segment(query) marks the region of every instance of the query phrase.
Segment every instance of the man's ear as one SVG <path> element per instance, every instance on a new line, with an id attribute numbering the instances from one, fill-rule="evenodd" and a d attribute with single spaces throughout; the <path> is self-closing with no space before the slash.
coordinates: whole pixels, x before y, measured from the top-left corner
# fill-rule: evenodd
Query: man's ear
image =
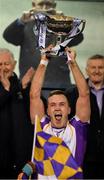
<path id="1" fill-rule="evenodd" d="M 72 113 L 71 112 L 71 107 L 69 107 L 68 114 Z"/>
<path id="2" fill-rule="evenodd" d="M 13 68 L 14 70 L 17 63 L 16 59 L 13 63 Z"/>
<path id="3" fill-rule="evenodd" d="M 54 8 L 56 8 L 56 3 L 55 3 L 51 6 Z"/>
<path id="4" fill-rule="evenodd" d="M 32 2 L 32 7 L 35 7 L 36 6 L 35 2 Z"/>
<path id="5" fill-rule="evenodd" d="M 89 72 L 88 74 L 88 68 L 86 66 L 85 70 L 88 77 Z"/>
<path id="6" fill-rule="evenodd" d="M 49 115 L 49 110 L 47 106 L 47 115 Z"/>

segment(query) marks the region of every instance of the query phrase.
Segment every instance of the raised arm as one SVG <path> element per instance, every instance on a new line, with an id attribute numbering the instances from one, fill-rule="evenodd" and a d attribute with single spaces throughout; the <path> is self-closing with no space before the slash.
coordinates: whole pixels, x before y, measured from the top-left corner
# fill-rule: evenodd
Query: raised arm
<path id="1" fill-rule="evenodd" d="M 89 88 L 83 74 L 82 73 L 76 61 L 75 62 L 76 55 L 75 51 L 72 50 L 68 48 L 67 49 L 66 47 L 67 55 L 72 59 L 68 61 L 68 67 L 71 69 L 75 82 L 78 89 L 79 96 L 77 100 L 76 107 L 76 116 L 78 116 L 81 121 L 84 122 L 88 121 L 90 118 L 90 103 L 89 92 Z"/>
<path id="2" fill-rule="evenodd" d="M 48 60 L 45 54 L 41 56 L 40 64 L 39 65 L 32 80 L 32 82 L 30 92 L 30 111 L 31 121 L 33 125 L 34 123 L 35 115 L 38 115 L 41 119 L 44 116 L 45 112 L 43 101 L 41 99 L 41 91 L 44 80 L 46 69 L 48 64 Z M 48 49 L 52 48 L 50 47 L 52 46 L 48 47 Z"/>

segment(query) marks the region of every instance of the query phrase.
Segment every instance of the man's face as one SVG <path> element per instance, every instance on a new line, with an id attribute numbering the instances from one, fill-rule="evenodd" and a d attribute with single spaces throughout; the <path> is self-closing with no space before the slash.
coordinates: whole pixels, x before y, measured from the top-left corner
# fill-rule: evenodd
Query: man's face
<path id="1" fill-rule="evenodd" d="M 54 5 L 52 1 L 53 0 L 49 1 L 51 0 L 38 0 L 40 1 L 36 0 L 38 1 L 33 1 L 33 3 L 32 3 L 34 7 L 42 11 L 46 11 L 50 9 L 54 8 Z"/>
<path id="2" fill-rule="evenodd" d="M 104 60 L 99 59 L 93 60 L 95 59 L 91 60 L 89 58 L 86 70 L 87 74 L 89 78 L 94 84 L 99 83 L 103 83 L 104 81 Z"/>
<path id="3" fill-rule="evenodd" d="M 11 76 L 13 72 L 15 66 L 15 62 L 9 53 L 5 52 L 1 52 L 3 53 L 0 53 L 0 75 L 1 77 L 1 73 L 7 78 Z"/>
<path id="4" fill-rule="evenodd" d="M 51 119 L 52 126 L 58 128 L 66 127 L 67 122 L 68 118 L 68 114 L 70 113 L 70 108 L 68 104 L 68 102 L 65 96 L 63 95 L 54 95 L 48 98 L 48 108 L 47 112 Z"/>

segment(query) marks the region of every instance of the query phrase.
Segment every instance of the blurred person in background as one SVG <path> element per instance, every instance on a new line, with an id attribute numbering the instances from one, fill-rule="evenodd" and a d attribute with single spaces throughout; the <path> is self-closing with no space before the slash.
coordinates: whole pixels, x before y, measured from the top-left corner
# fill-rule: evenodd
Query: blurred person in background
<path id="1" fill-rule="evenodd" d="M 24 95 L 28 93 L 21 93 L 26 91 L 26 84 L 27 82 L 27 85 L 31 78 L 34 72 L 33 68 L 29 70 L 28 71 L 22 82 L 23 89 L 22 90 L 20 82 L 17 76 L 14 72 L 15 67 L 16 63 L 13 53 L 9 50 L 4 48 L 0 48 L 0 179 L 16 179 L 17 175 L 21 169 L 22 165 L 23 165 L 30 159 L 31 161 L 31 157 L 33 138 L 33 127 L 30 122 L 29 103 L 27 97 L 24 99 Z M 30 78 L 26 78 L 27 74 L 29 76 Z"/>
<path id="2" fill-rule="evenodd" d="M 21 17 L 17 19 L 13 22 L 4 30 L 3 35 L 4 39 L 8 42 L 16 46 L 20 46 L 19 67 L 20 79 L 22 79 L 22 78 L 29 68 L 32 67 L 36 69 L 40 61 L 40 49 L 37 45 L 37 39 L 38 39 L 36 27 L 34 17 L 33 18 L 34 13 L 39 12 L 43 12 L 52 15 L 63 15 L 62 11 L 57 11 L 56 8 L 56 4 L 55 0 L 32 0 L 32 7 L 33 8 L 28 11 L 24 11 Z M 61 89 L 65 89 L 69 87 L 69 83 L 71 85 L 70 73 L 66 64 L 65 63 L 65 57 L 61 56 L 56 56 L 58 57 L 52 57 L 48 68 L 46 74 L 45 80 L 43 86 L 43 91 L 45 96 L 45 93 L 47 97 L 48 91 L 59 88 Z M 83 37 L 84 36 L 81 34 L 75 38 L 70 41 L 69 46 L 73 46 L 77 45 L 82 42 L 83 38 Z M 55 38 L 50 32 L 46 32 L 46 46 L 53 43 Z M 53 78 L 55 74 L 56 78 Z"/>
<path id="3" fill-rule="evenodd" d="M 86 79 L 89 86 L 90 91 L 90 95 L 91 111 L 90 122 L 88 132 L 88 138 L 87 147 L 85 155 L 84 165 L 83 170 L 84 168 L 84 178 L 87 179 L 104 179 L 104 172 L 103 174 L 104 166 L 104 157 L 103 159 L 104 151 L 104 105 L 104 56 L 100 54 L 96 54 L 88 58 L 86 65 L 86 70 L 88 78 Z M 72 117 L 75 113 L 75 108 L 76 101 L 78 97 L 78 91 L 76 87 L 74 85 L 73 88 L 68 90 L 67 93 L 68 93 L 72 109 L 71 115 Z"/>

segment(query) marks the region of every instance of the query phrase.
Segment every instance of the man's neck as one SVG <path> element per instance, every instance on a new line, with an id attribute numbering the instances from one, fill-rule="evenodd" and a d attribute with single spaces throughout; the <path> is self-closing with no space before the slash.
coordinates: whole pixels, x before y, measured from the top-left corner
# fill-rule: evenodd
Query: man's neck
<path id="1" fill-rule="evenodd" d="M 90 86 L 95 88 L 97 90 L 102 89 L 100 88 L 104 87 L 104 82 L 94 82 L 90 81 Z"/>

